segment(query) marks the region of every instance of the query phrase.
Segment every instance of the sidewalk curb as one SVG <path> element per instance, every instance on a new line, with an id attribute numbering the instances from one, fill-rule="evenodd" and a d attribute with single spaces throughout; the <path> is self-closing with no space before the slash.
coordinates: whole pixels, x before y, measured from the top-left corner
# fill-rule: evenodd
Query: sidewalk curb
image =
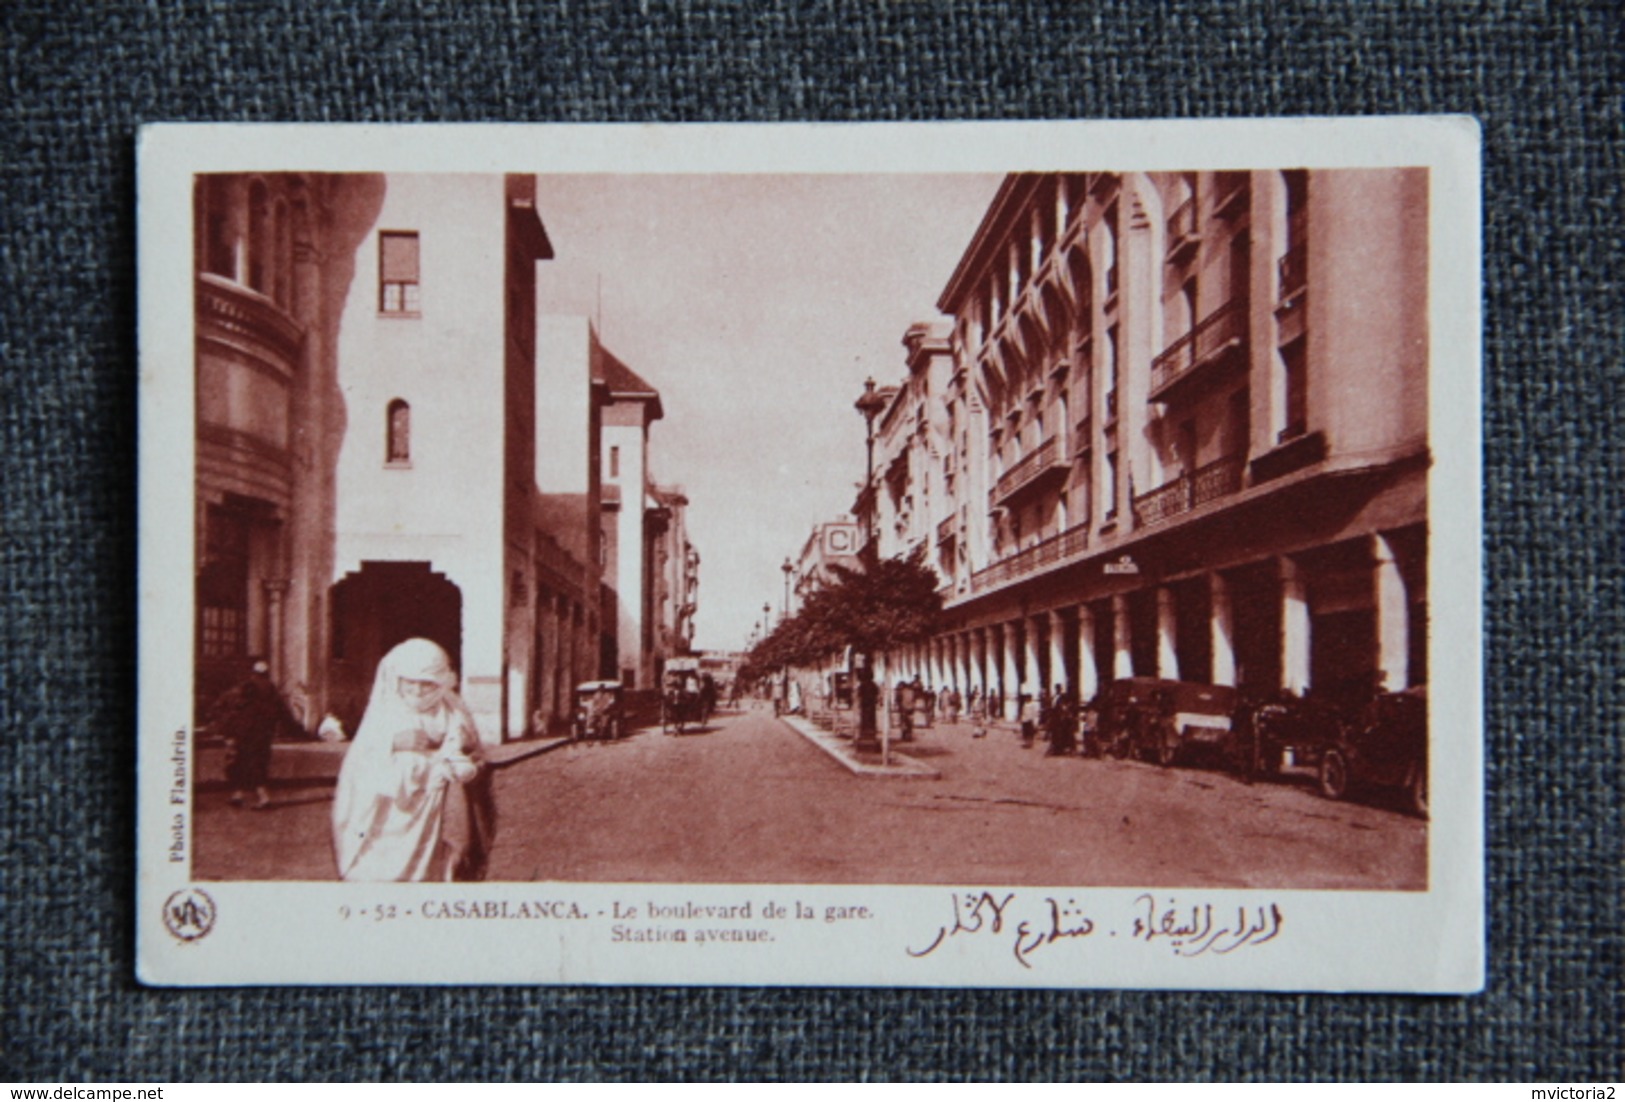
<path id="1" fill-rule="evenodd" d="M 487 761 L 492 770 L 499 770 L 515 764 L 567 746 L 578 740 L 568 736 L 547 739 L 527 740 L 502 744 L 487 751 Z"/>
<path id="2" fill-rule="evenodd" d="M 776 717 L 849 771 L 860 777 L 929 780 L 941 779 L 940 771 L 893 749 L 891 766 L 874 765 L 856 760 L 846 742 L 834 735 L 819 728 L 803 717 L 790 715 Z"/>

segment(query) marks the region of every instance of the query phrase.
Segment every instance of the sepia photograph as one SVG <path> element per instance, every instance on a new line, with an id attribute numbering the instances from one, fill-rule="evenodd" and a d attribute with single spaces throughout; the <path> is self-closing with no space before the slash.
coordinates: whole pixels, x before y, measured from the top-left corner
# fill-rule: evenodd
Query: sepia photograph
<path id="1" fill-rule="evenodd" d="M 1469 990 L 1482 980 L 1481 932 L 1439 956 L 1447 926 L 1479 923 L 1476 134 L 1441 120 L 1010 125 L 877 127 L 397 128 L 157 127 L 142 148 L 142 951 L 147 982 L 751 982 Z M 391 963 L 369 941 L 433 944 L 444 921 L 472 921 L 506 959 Z M 1325 953 L 1402 938 L 1386 967 Z M 261 939 L 269 907 L 300 915 Z"/>

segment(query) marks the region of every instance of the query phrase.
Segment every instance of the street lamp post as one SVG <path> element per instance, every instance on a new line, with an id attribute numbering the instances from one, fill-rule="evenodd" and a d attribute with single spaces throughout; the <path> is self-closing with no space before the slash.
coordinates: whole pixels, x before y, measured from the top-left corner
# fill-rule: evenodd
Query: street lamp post
<path id="1" fill-rule="evenodd" d="M 863 394 L 854 402 L 854 407 L 864 418 L 866 425 L 866 475 L 862 497 L 865 532 L 865 541 L 861 557 L 866 570 L 872 570 L 878 562 L 874 521 L 876 499 L 873 466 L 874 430 L 875 418 L 885 409 L 886 399 L 875 390 L 874 380 L 871 376 L 865 381 Z M 859 707 L 859 724 L 854 749 L 878 751 L 880 747 L 877 731 L 877 712 L 879 691 L 874 682 L 873 655 L 862 654 L 863 663 L 855 689 Z"/>
<path id="2" fill-rule="evenodd" d="M 787 621 L 789 613 L 790 580 L 795 568 L 787 557 L 781 567 L 784 577 L 784 601 L 781 613 L 781 623 Z M 788 663 L 786 663 L 782 672 L 782 683 L 781 690 L 786 712 L 790 710 L 790 697 L 789 693 L 790 675 Z"/>
<path id="3" fill-rule="evenodd" d="M 866 562 L 876 559 L 874 520 L 875 503 L 873 467 L 874 423 L 876 418 L 885 407 L 885 398 L 875 390 L 874 380 L 871 376 L 864 382 L 864 392 L 853 405 L 866 421 L 866 475 L 863 494 L 864 507 L 865 541 L 864 551 Z"/>

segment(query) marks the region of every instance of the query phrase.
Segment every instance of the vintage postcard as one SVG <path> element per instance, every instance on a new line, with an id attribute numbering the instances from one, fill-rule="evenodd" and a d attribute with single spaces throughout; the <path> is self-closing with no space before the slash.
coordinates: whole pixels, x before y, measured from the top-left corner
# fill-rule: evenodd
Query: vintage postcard
<path id="1" fill-rule="evenodd" d="M 140 135 L 139 977 L 148 984 L 739 984 L 1477 991 L 1484 978 L 1479 483 L 1479 131 L 1470 119 L 1331 120 L 825 125 L 151 126 Z"/>

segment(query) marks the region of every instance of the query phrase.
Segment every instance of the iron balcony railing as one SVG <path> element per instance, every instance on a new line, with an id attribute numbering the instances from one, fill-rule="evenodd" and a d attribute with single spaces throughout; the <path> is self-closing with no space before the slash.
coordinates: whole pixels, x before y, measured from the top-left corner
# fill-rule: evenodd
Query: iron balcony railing
<path id="1" fill-rule="evenodd" d="M 993 587 L 1035 574 L 1081 555 L 1087 550 L 1089 542 L 1088 526 L 1085 522 L 1004 558 L 973 574 L 971 584 L 972 592 L 981 592 Z"/>
<path id="2" fill-rule="evenodd" d="M 1134 514 L 1136 525 L 1147 526 L 1165 521 L 1209 502 L 1239 491 L 1243 482 L 1244 458 L 1238 454 L 1221 458 L 1198 468 L 1192 473 L 1183 474 L 1155 489 L 1134 498 Z"/>
<path id="3" fill-rule="evenodd" d="M 1057 439 L 1052 436 L 1041 443 L 1000 476 L 995 485 L 994 498 L 1001 502 L 1018 493 L 1040 477 L 1058 466 L 1065 466 L 1065 460 L 1060 454 Z"/>
<path id="4" fill-rule="evenodd" d="M 1237 298 L 1230 301 L 1206 317 L 1189 332 L 1175 341 L 1153 360 L 1151 378 L 1152 399 L 1172 383 L 1183 378 L 1196 369 L 1218 358 L 1221 353 L 1245 343 L 1246 321 L 1245 299 Z"/>

